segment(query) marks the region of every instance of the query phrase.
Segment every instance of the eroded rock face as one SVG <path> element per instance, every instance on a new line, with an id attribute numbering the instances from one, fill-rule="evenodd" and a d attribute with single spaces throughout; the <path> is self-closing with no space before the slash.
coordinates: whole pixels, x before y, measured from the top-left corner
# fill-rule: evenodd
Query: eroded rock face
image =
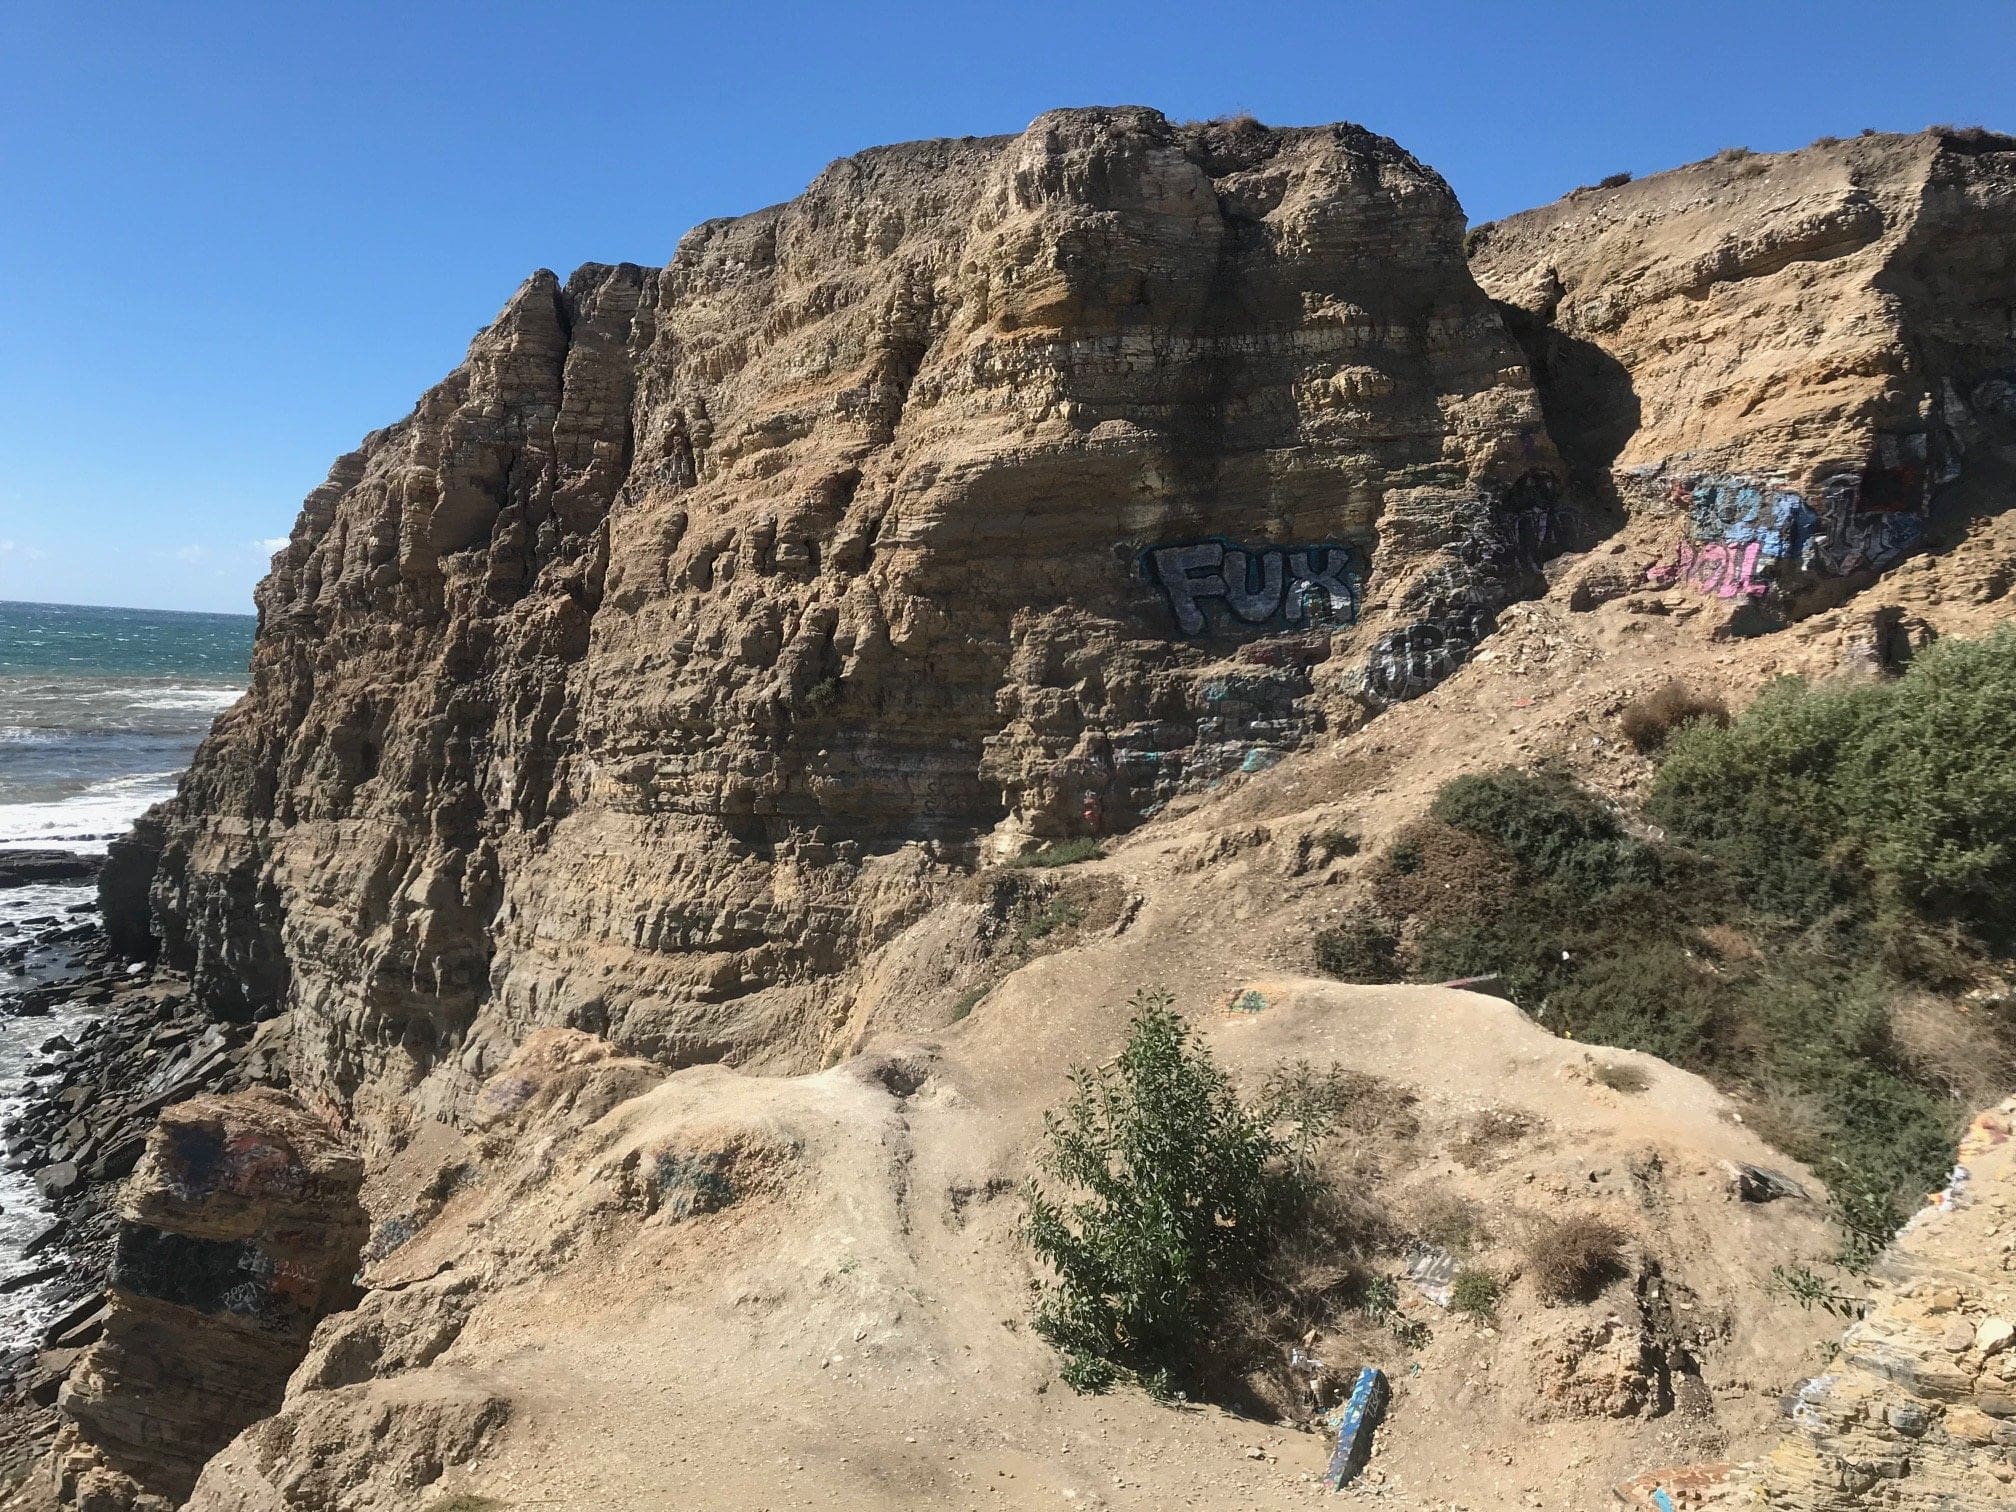
<path id="1" fill-rule="evenodd" d="M 55 1460 L 58 1495 L 84 1512 L 177 1506 L 188 1496 L 205 1461 L 243 1428 L 273 1412 L 319 1318 L 347 1303 L 367 1220 L 358 1200 L 363 1164 L 321 1121 L 284 1093 L 262 1090 L 196 1098 L 164 1111 L 124 1194 L 104 1334 L 79 1361 L 59 1400 L 66 1419 Z"/>
<path id="2" fill-rule="evenodd" d="M 1419 693 L 1457 666 L 1565 536 L 1557 463 L 1518 350 L 1464 264 L 1461 211 L 1444 183 L 1391 142 L 1356 128 L 1175 127 L 1151 110 L 1057 111 L 1018 137 L 914 144 L 842 159 L 791 204 L 693 231 L 669 266 L 537 274 L 414 413 L 335 465 L 262 587 L 251 693 L 219 722 L 166 817 L 153 902 L 164 953 L 230 1012 L 300 1009 L 296 1084 L 360 1106 L 371 1131 L 458 1106 L 532 1027 L 571 1024 L 665 1063 L 816 1064 L 845 1023 L 845 969 L 914 917 L 949 873 L 985 847 L 1129 827 L 1177 792 L 1265 762 L 1339 714 Z"/>
<path id="3" fill-rule="evenodd" d="M 1915 1217 L 1886 1254 L 1872 1307 L 1846 1334 L 1839 1352 L 1822 1373 L 1797 1385 L 1790 1402 L 1790 1429 L 1757 1478 L 1764 1505 L 1816 1512 L 1872 1507 L 1949 1512 L 1998 1512 L 2016 1502 L 2016 1243 L 2008 1219 L 2016 1197 L 2016 1098 L 1976 1118 L 1961 1142 L 1954 1182 L 1938 1201 Z"/>
<path id="4" fill-rule="evenodd" d="M 1737 152 L 1622 186 L 1584 191 L 1476 232 L 1473 266 L 1529 352 L 1556 442 L 1581 475 L 1613 483 L 1626 506 L 1669 518 L 1655 558 L 1636 564 L 1644 579 L 1763 610 L 1826 603 L 1922 547 L 1966 501 L 1949 488 L 1965 465 L 1993 478 L 2016 456 L 2016 362 L 2007 292 L 2016 274 L 2016 138 L 1934 131 L 1910 137 L 1869 136 L 1772 156 Z"/>

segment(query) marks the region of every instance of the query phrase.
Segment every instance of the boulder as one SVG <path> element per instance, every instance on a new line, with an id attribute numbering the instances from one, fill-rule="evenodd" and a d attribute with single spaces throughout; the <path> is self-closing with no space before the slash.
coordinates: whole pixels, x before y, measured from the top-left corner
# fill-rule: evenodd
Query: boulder
<path id="1" fill-rule="evenodd" d="M 1976 1117 L 1961 1141 L 1954 1181 L 1907 1225 L 1880 1262 L 1870 1308 L 1847 1332 L 1833 1361 L 1796 1391 L 1783 1441 L 1761 1468 L 1758 1484 L 1764 1504 L 1792 1512 L 1832 1512 L 1847 1507 L 1880 1506 L 1899 1512 L 1983 1512 L 2010 1504 L 2008 1447 L 2016 1447 L 2016 1430 L 2001 1438 L 1997 1423 L 2016 1417 L 2016 1373 L 2007 1369 L 2012 1316 L 2016 1316 L 2016 1272 L 2006 1268 L 2006 1212 L 2016 1193 L 2016 1097 Z"/>
<path id="2" fill-rule="evenodd" d="M 122 1192 L 104 1332 L 77 1364 L 59 1399 L 66 1422 L 58 1448 L 59 1481 L 69 1499 L 115 1508 L 133 1507 L 150 1494 L 178 1505 L 186 1499 L 204 1462 L 243 1428 L 274 1410 L 319 1318 L 351 1301 L 353 1275 L 368 1223 L 358 1200 L 362 1163 L 327 1126 L 286 1094 L 263 1089 L 225 1096 L 199 1096 L 165 1111 L 148 1136 L 145 1156 Z"/>

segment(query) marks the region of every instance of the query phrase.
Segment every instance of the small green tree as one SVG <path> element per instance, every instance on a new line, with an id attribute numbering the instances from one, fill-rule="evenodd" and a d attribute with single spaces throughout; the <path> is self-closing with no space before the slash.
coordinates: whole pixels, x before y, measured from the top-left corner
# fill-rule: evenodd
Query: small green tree
<path id="1" fill-rule="evenodd" d="M 1067 1356 L 1065 1379 L 1078 1390 L 1103 1391 L 1125 1373 L 1162 1395 L 1195 1380 L 1199 1351 L 1217 1329 L 1228 1302 L 1268 1249 L 1271 1223 L 1298 1190 L 1283 1143 L 1271 1133 L 1264 1115 L 1247 1109 L 1206 1049 L 1193 1043 L 1167 992 L 1143 991 L 1134 996 L 1128 1043 L 1112 1065 L 1072 1073 L 1073 1095 L 1061 1110 L 1046 1116 L 1041 1166 L 1070 1197 L 1054 1197 L 1033 1181 L 1028 1191 L 1027 1240 L 1056 1276 L 1042 1291 L 1035 1323 L 1038 1333 Z"/>

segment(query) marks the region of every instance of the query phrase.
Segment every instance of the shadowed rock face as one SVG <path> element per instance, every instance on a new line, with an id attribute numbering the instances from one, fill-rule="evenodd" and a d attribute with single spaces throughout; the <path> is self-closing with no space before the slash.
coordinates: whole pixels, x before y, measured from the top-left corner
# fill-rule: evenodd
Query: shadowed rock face
<path id="1" fill-rule="evenodd" d="M 1445 184 L 1393 143 L 1353 127 L 1174 126 L 1150 110 L 1046 114 L 1021 136 L 883 148 L 835 163 L 795 202 L 693 231 L 669 266 L 536 274 L 413 414 L 335 464 L 262 587 L 251 693 L 219 723 L 164 819 L 153 901 L 163 951 L 229 1012 L 301 1008 L 296 1079 L 318 1093 L 373 1102 L 387 1122 L 457 1101 L 532 1025 L 574 1024 L 662 1060 L 813 1064 L 845 1014 L 844 968 L 910 919 L 975 847 L 1127 827 L 1174 795 L 1302 741 L 1326 719 L 1421 691 L 1458 664 L 1559 538 L 1553 452 L 1518 351 L 1463 262 L 1461 210 Z M 1196 547 L 1172 582 L 1156 548 Z"/>

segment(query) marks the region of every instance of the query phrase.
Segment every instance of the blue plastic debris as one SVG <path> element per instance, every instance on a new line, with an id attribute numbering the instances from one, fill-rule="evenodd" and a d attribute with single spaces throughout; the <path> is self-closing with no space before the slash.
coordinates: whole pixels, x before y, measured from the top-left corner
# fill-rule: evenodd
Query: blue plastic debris
<path id="1" fill-rule="evenodd" d="M 1661 1512 L 1677 1512 L 1671 1498 L 1663 1488 L 1655 1488 L 1653 1495 L 1654 1506 Z"/>
<path id="2" fill-rule="evenodd" d="M 1357 1476 L 1369 1460 L 1375 1430 L 1383 1417 L 1388 1399 L 1388 1384 L 1383 1373 L 1374 1367 L 1362 1367 L 1359 1372 L 1348 1399 L 1340 1415 L 1336 1443 L 1324 1479 L 1332 1490 L 1341 1490 Z"/>

